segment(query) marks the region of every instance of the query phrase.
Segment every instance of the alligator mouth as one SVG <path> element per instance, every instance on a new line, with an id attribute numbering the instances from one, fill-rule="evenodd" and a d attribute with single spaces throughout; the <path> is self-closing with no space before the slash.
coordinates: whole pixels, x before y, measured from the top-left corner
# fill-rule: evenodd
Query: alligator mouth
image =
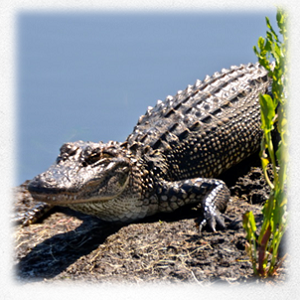
<path id="1" fill-rule="evenodd" d="M 75 193 L 64 191 L 66 192 L 56 191 L 52 190 L 51 193 L 48 189 L 44 189 L 44 191 L 40 190 L 35 190 L 29 183 L 28 188 L 28 189 L 35 201 L 40 201 L 55 205 L 65 205 L 67 204 L 86 203 L 104 201 L 108 201 L 116 197 L 114 196 L 102 196 L 98 195 L 86 197 L 84 197 Z"/>
<path id="2" fill-rule="evenodd" d="M 63 205 L 61 206 L 72 204 L 90 203 L 97 202 L 105 202 L 115 198 L 122 194 L 123 191 L 128 182 L 128 177 L 126 183 L 123 188 L 114 190 L 110 192 L 106 191 L 103 193 L 99 192 L 105 188 L 107 183 L 104 179 L 96 181 L 91 181 L 86 183 L 79 188 L 65 188 L 55 187 L 48 185 L 42 180 L 37 177 L 32 180 L 28 185 L 28 189 L 32 196 L 34 200 L 48 203 L 52 205 Z"/>
<path id="3" fill-rule="evenodd" d="M 115 195 L 106 195 L 108 196 L 96 194 L 94 189 L 91 187 L 85 186 L 84 191 L 85 189 L 85 195 L 81 192 L 80 194 L 80 190 L 70 189 L 55 188 L 50 186 L 44 186 L 42 181 L 35 177 L 28 185 L 28 189 L 35 201 L 39 201 L 46 202 L 50 204 L 60 205 L 61 204 L 68 204 L 83 203 L 101 201 L 107 201 L 115 197 Z"/>

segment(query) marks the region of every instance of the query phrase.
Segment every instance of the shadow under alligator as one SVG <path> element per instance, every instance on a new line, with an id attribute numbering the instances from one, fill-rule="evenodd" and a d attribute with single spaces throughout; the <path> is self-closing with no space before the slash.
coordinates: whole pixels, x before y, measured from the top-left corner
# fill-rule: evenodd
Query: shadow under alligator
<path id="1" fill-rule="evenodd" d="M 16 274 L 19 279 L 27 281 L 42 281 L 45 279 L 50 279 L 58 275 L 83 256 L 87 255 L 104 243 L 107 238 L 117 232 L 123 227 L 129 224 L 107 223 L 96 218 L 72 211 L 71 209 L 59 207 L 57 210 L 71 216 L 75 216 L 84 222 L 74 230 L 62 233 L 58 233 L 35 246 L 33 249 L 16 264 Z M 160 221 L 169 222 L 175 222 L 184 219 L 194 219 L 199 216 L 199 212 L 192 209 L 193 205 L 188 205 L 179 210 L 171 214 L 166 214 L 160 213 L 132 223 L 138 224 L 142 222 L 145 223 L 152 223 Z"/>
<path id="2" fill-rule="evenodd" d="M 40 281 L 52 278 L 59 274 L 81 257 L 88 254 L 94 250 L 107 239 L 106 238 L 119 230 L 123 226 L 119 224 L 111 224 L 100 222 L 91 217 L 87 217 L 79 227 L 72 231 L 57 234 L 34 247 L 26 256 L 22 258 L 16 266 L 16 274 L 20 279 L 34 281 Z"/>

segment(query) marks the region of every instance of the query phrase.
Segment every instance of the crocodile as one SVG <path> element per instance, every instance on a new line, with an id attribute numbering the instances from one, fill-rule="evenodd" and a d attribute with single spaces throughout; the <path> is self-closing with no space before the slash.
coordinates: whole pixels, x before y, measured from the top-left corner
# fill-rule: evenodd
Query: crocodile
<path id="1" fill-rule="evenodd" d="M 224 212 L 230 197 L 230 191 L 224 182 L 217 178 L 222 173 L 252 154 L 259 149 L 262 135 L 260 116 L 259 95 L 270 92 L 271 81 L 266 70 L 260 65 L 250 63 L 246 65 L 234 66 L 206 77 L 203 81 L 197 80 L 194 85 L 190 85 L 184 90 L 179 90 L 175 96 L 167 96 L 164 101 L 158 100 L 156 105 L 148 108 L 145 114 L 140 117 L 132 132 L 124 142 L 86 142 L 80 141 L 64 143 L 61 148 L 55 163 L 45 172 L 35 177 L 28 185 L 28 189 L 34 199 L 55 206 L 64 206 L 99 218 L 105 221 L 128 223 L 161 212 L 171 212 L 191 203 L 200 203 L 201 207 L 197 223 L 200 229 L 207 225 L 214 232 L 217 227 L 224 228 Z"/>

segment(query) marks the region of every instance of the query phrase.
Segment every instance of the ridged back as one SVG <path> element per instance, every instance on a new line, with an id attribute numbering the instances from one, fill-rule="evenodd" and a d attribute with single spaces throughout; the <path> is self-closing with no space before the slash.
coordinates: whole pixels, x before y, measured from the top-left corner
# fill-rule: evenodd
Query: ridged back
<path id="1" fill-rule="evenodd" d="M 170 165 L 175 164 L 174 175 L 179 178 L 191 178 L 191 164 L 199 162 L 208 165 L 208 169 L 201 166 L 194 167 L 196 173 L 192 176 L 215 176 L 250 154 L 258 147 L 260 136 L 259 94 L 267 92 L 270 85 L 270 80 L 265 69 L 258 64 L 247 64 L 249 65 L 233 66 L 230 70 L 224 69 L 211 77 L 207 76 L 203 81 L 197 80 L 194 85 L 190 85 L 183 91 L 179 91 L 174 97 L 169 96 L 163 101 L 158 100 L 154 108 L 149 107 L 145 115 L 141 116 L 132 133 L 127 139 L 128 147 L 132 149 L 144 147 L 153 150 L 158 150 L 166 155 Z M 205 157 L 201 153 L 210 159 L 205 162 Z M 240 144 L 233 148 L 234 143 Z M 215 160 L 216 155 L 219 159 Z"/>

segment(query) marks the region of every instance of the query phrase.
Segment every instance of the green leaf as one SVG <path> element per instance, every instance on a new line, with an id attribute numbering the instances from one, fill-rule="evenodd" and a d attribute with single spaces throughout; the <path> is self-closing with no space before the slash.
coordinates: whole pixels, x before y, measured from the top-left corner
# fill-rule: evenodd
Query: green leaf
<path id="1" fill-rule="evenodd" d="M 272 41 L 268 40 L 267 40 L 265 44 L 265 49 L 268 53 L 269 52 L 272 50 L 272 43 L 273 45 Z"/>
<path id="2" fill-rule="evenodd" d="M 279 8 L 278 7 L 276 17 L 278 27 L 280 30 L 280 32 L 283 36 L 286 31 L 286 28 L 287 14 L 283 9 Z"/>
<path id="3" fill-rule="evenodd" d="M 260 95 L 261 114 L 262 120 L 262 129 L 267 130 L 269 130 L 268 131 L 273 129 L 273 120 L 275 116 L 275 109 L 274 105 L 273 100 L 270 95 L 266 94 L 264 95 Z"/>
<path id="4" fill-rule="evenodd" d="M 259 37 L 258 42 L 258 46 L 260 50 L 263 50 L 264 49 L 264 45 L 265 39 L 263 37 Z"/>
<path id="5" fill-rule="evenodd" d="M 259 57 L 259 53 L 256 47 L 257 46 L 253 46 L 253 49 L 257 57 L 258 55 Z"/>
<path id="6" fill-rule="evenodd" d="M 274 229 L 276 230 L 280 224 L 284 223 L 283 217 L 285 213 L 285 208 L 287 201 L 287 199 L 284 191 L 283 190 L 279 190 L 276 194 L 276 204 L 273 215 L 274 215 Z"/>
<path id="7" fill-rule="evenodd" d="M 268 17 L 266 17 L 266 20 L 267 26 L 270 30 L 271 33 L 274 37 L 276 41 L 279 41 L 278 37 L 276 33 L 273 29 L 270 23 L 270 21 Z"/>
<path id="8" fill-rule="evenodd" d="M 255 219 L 252 211 L 248 211 L 250 212 L 246 212 L 243 216 L 243 226 L 245 230 L 247 233 L 247 238 L 250 242 L 251 239 L 255 239 L 255 232 L 257 228 L 256 227 Z"/>
<path id="9" fill-rule="evenodd" d="M 283 16 L 282 11 L 279 7 L 277 10 L 276 16 L 276 20 L 279 28 L 281 28 L 281 26 L 283 23 Z"/>
<path id="10" fill-rule="evenodd" d="M 273 57 L 274 57 L 278 65 L 280 62 L 280 57 L 282 56 L 281 49 L 278 45 L 277 43 L 273 45 L 272 51 Z"/>

